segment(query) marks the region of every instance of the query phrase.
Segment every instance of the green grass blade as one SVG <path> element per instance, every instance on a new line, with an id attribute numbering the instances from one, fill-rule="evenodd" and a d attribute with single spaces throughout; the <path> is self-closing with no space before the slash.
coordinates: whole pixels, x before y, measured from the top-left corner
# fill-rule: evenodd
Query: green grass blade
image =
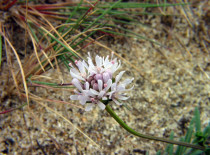
<path id="1" fill-rule="evenodd" d="M 84 32 L 88 30 L 93 26 L 96 24 L 97 24 L 97 22 L 107 14 L 113 7 L 119 3 L 120 3 L 121 0 L 115 3 L 106 10 L 98 17 L 93 21 L 91 22 L 89 26 L 88 26 L 82 31 Z M 92 31 L 90 36 L 90 34 L 77 44 L 73 46 L 75 47 L 76 46 L 88 38 L 97 31 L 93 31 L 93 33 Z M 73 44 L 79 37 L 79 36 L 75 38 L 71 43 L 72 46 Z"/>
<path id="2" fill-rule="evenodd" d="M 76 22 L 72 29 L 74 31 L 72 32 L 73 34 L 75 30 L 79 27 L 82 22 L 80 21 L 84 20 L 85 14 L 80 16 L 79 17 Z M 82 2 L 82 1 L 81 0 L 81 2 Z"/>
<path id="3" fill-rule="evenodd" d="M 206 128 L 205 127 L 203 131 L 204 135 L 208 134 L 210 137 L 210 122 L 209 122 L 207 127 Z"/>
<path id="4" fill-rule="evenodd" d="M 66 69 L 70 70 L 69 63 L 69 62 L 65 57 L 64 55 L 60 55 L 59 57 L 58 55 L 58 59 L 60 59 L 63 64 L 64 62 L 64 65 L 68 68 Z"/>
<path id="5" fill-rule="evenodd" d="M 32 83 L 43 85 L 50 86 L 56 88 L 74 88 L 70 86 L 71 87 L 67 86 L 63 86 L 56 83 L 52 83 L 40 81 L 31 81 L 30 79 L 28 80 Z"/>
<path id="6" fill-rule="evenodd" d="M 182 155 L 183 149 L 185 147 L 178 145 L 177 149 L 175 154 L 178 155 Z M 182 136 L 179 141 L 184 142 L 184 138 Z"/>
<path id="7" fill-rule="evenodd" d="M 31 26 L 30 23 L 27 23 L 28 26 L 31 31 L 31 32 L 37 43 L 39 42 L 39 40 Z"/>
<path id="8" fill-rule="evenodd" d="M 81 0 L 79 4 L 78 2 L 78 5 L 75 7 L 74 8 L 73 12 L 71 13 L 69 17 L 65 22 L 66 23 L 70 22 L 72 18 L 77 12 L 77 11 L 81 5 L 83 1 L 84 0 Z M 62 26 L 64 27 L 59 28 L 59 32 L 64 31 L 62 30 L 66 27 Z M 64 33 L 70 30 L 68 29 L 71 29 L 71 27 L 69 27 Z"/>
<path id="9" fill-rule="evenodd" d="M 202 155 L 202 153 L 205 153 L 203 151 L 199 150 L 195 150 L 195 151 L 190 153 L 190 155 Z"/>
<path id="10" fill-rule="evenodd" d="M 115 3 L 106 10 L 97 18 L 87 27 L 84 31 L 88 30 L 90 28 L 102 18 L 113 8 L 121 2 L 121 0 Z"/>
<path id="11" fill-rule="evenodd" d="M 165 14 L 166 9 L 166 5 L 164 5 L 163 10 Z M 167 0 L 164 0 L 164 4 L 168 3 L 167 2 Z"/>
<path id="12" fill-rule="evenodd" d="M 160 150 L 155 154 L 157 155 L 161 155 L 161 151 Z"/>
<path id="13" fill-rule="evenodd" d="M 43 29 L 41 27 L 41 30 L 48 34 L 48 35 L 62 46 L 73 55 L 76 57 L 78 57 L 77 54 L 76 54 L 63 43 L 54 36 L 51 34 L 47 32 Z"/>
<path id="14" fill-rule="evenodd" d="M 41 81 L 37 81 L 33 80 L 35 81 L 29 81 L 32 83 L 41 84 L 41 85 L 54 86 L 58 86 L 58 84 L 54 83 L 43 82 Z"/>
<path id="15" fill-rule="evenodd" d="M 135 8 L 147 8 L 160 7 L 164 7 L 181 6 L 188 5 L 191 3 L 165 3 L 167 2 L 158 4 L 156 3 L 152 3 L 148 2 L 148 3 L 130 2 L 121 2 L 117 1 L 120 2 L 112 8 L 114 9 L 118 9 Z M 112 5 L 117 2 L 107 2 L 99 4 L 97 8 L 102 10 L 103 9 L 111 8 L 110 7 L 110 5 Z M 84 3 L 83 2 L 84 6 L 81 6 L 77 9 L 80 10 L 87 10 L 90 8 L 85 6 L 85 5 L 89 5 L 89 3 Z M 67 6 L 66 8 L 70 9 L 68 10 L 72 10 L 76 7 L 74 6 Z"/>
<path id="16" fill-rule="evenodd" d="M 191 141 L 191 140 L 193 133 L 193 129 L 194 129 L 193 125 L 190 125 L 190 126 L 185 136 L 185 142 L 186 142 L 190 143 Z M 187 147 L 183 148 L 183 152 L 185 152 L 187 148 L 185 148 Z"/>
<path id="17" fill-rule="evenodd" d="M 173 144 L 168 144 L 165 150 L 165 151 L 167 154 L 168 155 L 173 155 Z M 173 140 L 174 136 L 174 132 L 172 131 L 170 135 L 170 139 Z"/>
<path id="18" fill-rule="evenodd" d="M 18 0 L 18 3 L 26 3 L 26 1 L 24 0 Z M 28 0 L 28 2 L 32 2 L 37 0 Z"/>
<path id="19" fill-rule="evenodd" d="M 155 3 L 156 4 L 148 3 L 144 3 L 132 2 L 126 3 L 128 2 L 124 3 L 126 2 L 120 2 L 119 4 L 113 7 L 113 9 L 122 8 L 122 9 L 125 8 L 145 8 L 160 7 L 164 7 L 177 6 L 181 5 L 181 6 L 185 5 L 189 5 L 191 3 L 176 3 L 172 4 L 168 3 L 163 3 L 159 4 Z M 109 4 L 104 4 L 99 6 L 99 8 L 108 8 L 110 4 L 114 4 L 112 3 L 114 2 L 110 2 Z"/>
<path id="20" fill-rule="evenodd" d="M 71 47 L 75 48 L 76 48 L 76 47 L 87 39 L 95 33 L 98 31 L 94 31 L 92 32 L 86 36 L 86 37 L 81 40 L 76 44 Z"/>
<path id="21" fill-rule="evenodd" d="M 196 132 L 200 132 L 201 130 L 201 126 L 200 117 L 200 113 L 197 107 L 196 106 L 194 114 L 195 116 L 195 124 Z"/>
<path id="22" fill-rule="evenodd" d="M 190 143 L 191 141 L 192 136 L 193 132 L 194 127 L 193 129 L 193 123 L 190 123 L 190 125 L 187 131 L 185 138 L 185 142 L 186 142 Z M 192 119 L 191 122 L 194 122 L 194 119 Z"/>

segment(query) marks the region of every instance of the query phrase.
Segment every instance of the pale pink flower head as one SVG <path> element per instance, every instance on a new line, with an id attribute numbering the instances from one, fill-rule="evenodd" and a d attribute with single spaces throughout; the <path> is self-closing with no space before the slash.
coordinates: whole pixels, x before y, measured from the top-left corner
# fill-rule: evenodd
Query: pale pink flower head
<path id="1" fill-rule="evenodd" d="M 73 78 L 72 83 L 77 89 L 74 91 L 76 95 L 71 95 L 70 98 L 72 100 L 79 100 L 80 104 L 85 105 L 86 103 L 86 107 L 85 110 L 88 111 L 92 110 L 92 108 L 96 105 L 98 105 L 100 109 L 104 110 L 106 106 L 107 105 L 103 104 L 113 100 L 116 104 L 121 105 L 120 99 L 121 100 L 125 100 L 130 98 L 126 96 L 125 92 L 132 89 L 133 87 L 129 89 L 126 89 L 126 86 L 132 82 L 134 78 L 130 79 L 127 79 L 122 82 L 119 82 L 122 76 L 125 71 L 120 72 L 116 77 L 116 78 L 113 76 L 116 70 L 117 71 L 121 65 L 120 61 L 117 61 L 117 59 L 112 60 L 114 59 L 109 60 L 109 55 L 105 58 L 97 55 L 94 62 L 90 56 L 91 55 L 89 55 L 87 63 L 83 60 L 84 61 L 75 61 L 76 68 L 71 65 L 72 69 L 71 67 L 70 73 Z"/>

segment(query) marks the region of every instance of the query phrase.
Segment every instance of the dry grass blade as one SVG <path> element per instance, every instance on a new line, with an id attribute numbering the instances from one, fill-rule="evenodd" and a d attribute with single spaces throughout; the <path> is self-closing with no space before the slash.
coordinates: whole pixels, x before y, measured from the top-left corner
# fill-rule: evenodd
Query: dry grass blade
<path id="1" fill-rule="evenodd" d="M 27 23 L 25 21 L 25 48 L 27 44 L 27 33 L 28 35 L 27 31 L 28 33 L 27 27 Z M 25 19 L 27 19 L 28 15 L 28 0 L 26 0 L 26 8 L 25 15 Z M 25 49 L 25 56 L 26 54 L 26 47 Z"/>
<path id="2" fill-rule="evenodd" d="M 51 108 L 40 102 L 37 103 L 41 105 L 44 107 L 54 113 L 59 116 L 67 122 L 77 130 L 81 133 L 89 140 L 96 146 L 98 147 L 96 148 L 100 148 L 98 144 L 95 143 L 97 142 L 95 142 L 89 137 L 80 129 L 77 127 L 70 121 L 65 117 L 56 111 Z"/>
<path id="3" fill-rule="evenodd" d="M 160 9 L 161 14 L 166 15 L 165 12 L 160 8 L 162 7 L 158 7 L 159 11 Z M 161 4 L 159 2 L 159 0 L 156 0 L 157 5 Z"/>
<path id="4" fill-rule="evenodd" d="M 29 34 L 31 38 L 34 49 L 35 54 L 38 61 L 43 71 L 45 72 L 45 70 L 42 64 L 38 55 L 38 52 L 37 51 L 35 39 L 33 37 L 31 33 L 29 33 Z"/>
<path id="5" fill-rule="evenodd" d="M 85 110 L 83 107 L 79 106 L 76 105 L 68 102 L 63 101 L 55 100 L 48 99 L 39 97 L 33 94 L 29 94 L 31 99 L 33 99 L 33 100 L 38 102 L 42 101 L 43 103 L 43 101 L 47 102 L 51 102 L 61 104 L 67 104 L 80 109 Z"/>
<path id="6" fill-rule="evenodd" d="M 102 28 L 93 28 L 95 29 L 92 28 L 86 31 L 82 32 L 77 31 L 75 32 L 79 33 L 70 38 L 65 41 L 68 43 L 69 43 L 74 39 L 77 37 L 82 36 L 80 35 L 87 36 L 86 33 L 99 30 L 106 29 L 112 29 L 108 27 L 104 27 Z M 64 47 L 60 48 L 58 51 L 57 49 L 56 56 L 58 56 L 60 52 L 64 50 Z M 98 40 L 103 37 L 105 36 L 102 36 L 96 39 L 97 40 Z M 80 49 L 82 49 L 85 47 L 82 48 L 82 47 L 76 51 L 80 51 Z M 67 34 L 65 34 L 61 37 L 63 37 Z M 58 45 L 58 49 L 60 46 L 62 45 Z M 90 41 L 93 42 L 93 41 L 94 40 Z M 63 52 L 62 54 L 64 54 Z"/>
<path id="7" fill-rule="evenodd" d="M 41 14 L 36 10 L 33 8 L 32 9 L 32 10 L 38 13 L 40 17 L 41 17 L 46 21 L 53 31 L 57 34 L 59 38 L 64 44 L 66 46 L 73 52 L 81 58 L 83 57 L 77 52 L 69 46 L 69 45 L 63 38 L 59 33 L 49 21 Z M 45 29 L 46 28 L 41 27 L 47 32 L 50 32 Z"/>
<path id="8" fill-rule="evenodd" d="M 47 79 L 52 80 L 52 78 L 47 76 L 41 75 L 34 75 L 29 79 L 33 80 L 38 79 L 44 78 L 42 79 Z"/>
<path id="9" fill-rule="evenodd" d="M 43 49 L 42 48 L 41 51 L 46 58 L 49 63 L 54 70 L 54 67 L 51 61 L 51 57 L 50 59 Z"/>
<path id="10" fill-rule="evenodd" d="M 21 73 L 22 77 L 22 79 L 25 91 L 27 102 L 29 107 L 29 101 L 28 90 L 26 81 L 25 76 L 24 70 L 23 69 L 22 64 L 20 60 L 19 55 L 18 55 L 16 50 L 9 40 L 5 35 L 6 34 L 2 33 L 3 36 L 6 41 L 7 42 L 14 53 L 20 68 Z"/>
<path id="11" fill-rule="evenodd" d="M 7 60 L 12 76 L 12 77 L 14 81 L 15 86 L 17 90 L 19 98 L 21 95 L 20 90 L 17 79 L 15 75 L 15 73 L 12 65 L 11 56 L 11 51 L 10 50 L 12 49 L 9 49 L 7 44 L 5 40 L 5 47 L 7 54 Z M 10 91 L 15 87 L 13 87 L 8 91 Z"/>
<path id="12" fill-rule="evenodd" d="M 47 134 L 52 140 L 55 145 L 63 154 L 67 155 L 67 153 L 62 149 L 61 145 L 57 142 L 55 138 L 50 135 L 52 134 L 49 133 L 44 125 L 37 117 L 29 107 L 28 108 L 29 112 L 31 113 L 37 122 L 41 127 L 44 131 L 46 134 L 47 132 Z"/>
<path id="13" fill-rule="evenodd" d="M 186 12 L 184 7 L 182 6 L 181 14 L 182 14 L 188 23 L 191 28 L 193 28 L 193 25 L 191 21 L 190 20 L 188 13 Z M 184 1 L 180 0 L 181 3 Z M 186 0 L 185 1 L 187 4 Z M 188 7 L 188 9 L 189 9 L 189 8 Z"/>

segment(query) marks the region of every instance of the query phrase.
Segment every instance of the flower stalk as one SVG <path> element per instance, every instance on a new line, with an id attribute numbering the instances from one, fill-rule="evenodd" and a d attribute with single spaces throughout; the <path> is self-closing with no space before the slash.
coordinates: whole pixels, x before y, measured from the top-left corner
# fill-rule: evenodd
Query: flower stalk
<path id="1" fill-rule="evenodd" d="M 149 135 L 142 134 L 138 132 L 137 132 L 131 128 L 124 122 L 119 118 L 117 114 L 113 111 L 109 105 L 106 105 L 106 110 L 120 125 L 126 130 L 132 134 L 137 136 L 143 138 L 151 140 L 159 141 L 168 143 L 172 144 L 179 145 L 192 148 L 200 150 L 205 150 L 205 147 L 204 146 L 196 145 L 184 142 L 176 141 L 168 139 L 157 137 Z"/>
<path id="2" fill-rule="evenodd" d="M 111 108 L 108 104 L 111 101 L 115 102 L 118 105 L 122 105 L 121 101 L 126 100 L 129 98 L 125 92 L 133 89 L 133 86 L 129 89 L 125 88 L 134 80 L 132 79 L 126 79 L 122 82 L 120 82 L 121 78 L 125 71 L 121 71 L 116 77 L 112 75 L 117 71 L 121 64 L 119 60 L 111 58 L 109 61 L 109 56 L 105 57 L 101 57 L 97 55 L 95 58 L 95 64 L 90 55 L 87 62 L 83 60 L 84 61 L 75 61 L 75 67 L 71 64 L 69 64 L 71 68 L 70 73 L 72 77 L 72 83 L 76 88 L 74 91 L 75 94 L 70 96 L 70 100 L 77 100 L 83 105 L 87 104 L 85 110 L 86 111 L 91 111 L 94 106 L 97 105 L 103 110 L 106 109 L 109 114 L 126 130 L 132 134 L 142 138 L 159 141 L 183 146 L 201 150 L 205 150 L 205 147 L 184 142 L 176 141 L 149 135 L 142 134 L 137 132 L 131 128 L 121 120 Z"/>

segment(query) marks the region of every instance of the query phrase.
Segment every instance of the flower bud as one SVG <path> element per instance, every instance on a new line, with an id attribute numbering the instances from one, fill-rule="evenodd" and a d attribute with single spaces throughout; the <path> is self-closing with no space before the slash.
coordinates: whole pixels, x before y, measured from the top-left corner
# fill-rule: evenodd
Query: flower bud
<path id="1" fill-rule="evenodd" d="M 108 72 L 104 72 L 103 75 L 103 80 L 105 84 L 110 78 L 111 80 L 110 74 Z"/>
<path id="2" fill-rule="evenodd" d="M 98 84 L 96 83 L 94 83 L 93 88 L 94 90 L 98 90 Z"/>
<path id="3" fill-rule="evenodd" d="M 91 75 L 87 80 L 90 84 L 93 79 L 93 77 Z"/>
<path id="4" fill-rule="evenodd" d="M 100 74 L 96 74 L 94 78 L 96 79 L 94 80 L 102 80 L 102 75 Z"/>
<path id="5" fill-rule="evenodd" d="M 96 80 L 92 80 L 91 83 L 92 88 L 93 86 L 96 82 Z"/>

